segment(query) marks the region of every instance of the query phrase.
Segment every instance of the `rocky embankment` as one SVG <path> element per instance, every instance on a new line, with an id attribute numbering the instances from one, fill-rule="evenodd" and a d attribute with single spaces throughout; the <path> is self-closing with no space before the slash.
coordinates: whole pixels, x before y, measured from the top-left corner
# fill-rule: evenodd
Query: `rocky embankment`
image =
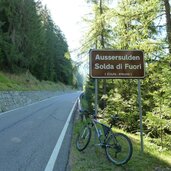
<path id="1" fill-rule="evenodd" d="M 35 102 L 40 101 L 44 99 L 59 95 L 64 93 L 65 92 L 51 91 L 0 91 L 0 113 L 3 112 L 10 110 L 30 104 Z"/>

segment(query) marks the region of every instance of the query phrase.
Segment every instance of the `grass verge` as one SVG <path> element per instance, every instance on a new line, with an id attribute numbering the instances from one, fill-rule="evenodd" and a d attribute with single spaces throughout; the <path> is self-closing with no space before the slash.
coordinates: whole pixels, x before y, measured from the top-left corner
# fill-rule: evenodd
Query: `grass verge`
<path id="1" fill-rule="evenodd" d="M 71 89 L 71 87 L 67 87 L 67 86 L 59 82 L 60 83 L 56 83 L 48 81 L 40 81 L 35 78 L 32 74 L 28 72 L 16 75 L 17 74 L 12 74 L 1 72 L 0 73 L 0 91 L 8 91 L 12 90 L 17 91 L 23 91 L 40 90 L 50 90 L 54 91 L 56 90 L 63 91 L 69 89 Z"/>
<path id="2" fill-rule="evenodd" d="M 122 132 L 124 133 L 129 137 L 130 137 L 133 144 L 133 155 L 130 161 L 126 164 L 122 166 L 115 166 L 114 164 L 107 160 L 105 152 L 105 150 L 94 145 L 95 137 L 96 136 L 92 135 L 90 143 L 86 149 L 84 151 L 80 152 L 76 149 L 75 142 L 76 136 L 83 123 L 77 119 L 75 122 L 75 125 L 73 131 L 73 135 L 71 144 L 71 148 L 69 164 L 71 169 L 71 171 L 171 171 L 171 152 L 169 151 L 163 151 L 159 150 L 158 146 L 149 142 L 148 139 L 144 139 L 144 152 L 142 155 L 140 148 L 140 138 L 138 135 L 128 134 L 125 132 L 118 130 L 113 130 L 116 131 Z"/>

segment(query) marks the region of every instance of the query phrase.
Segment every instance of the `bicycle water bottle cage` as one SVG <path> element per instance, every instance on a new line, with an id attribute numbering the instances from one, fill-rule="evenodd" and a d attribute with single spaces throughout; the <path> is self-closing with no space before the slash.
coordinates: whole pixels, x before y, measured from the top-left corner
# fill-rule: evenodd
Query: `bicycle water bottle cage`
<path id="1" fill-rule="evenodd" d="M 111 128 L 103 124 L 102 125 L 102 126 L 105 137 L 107 137 L 111 129 Z"/>

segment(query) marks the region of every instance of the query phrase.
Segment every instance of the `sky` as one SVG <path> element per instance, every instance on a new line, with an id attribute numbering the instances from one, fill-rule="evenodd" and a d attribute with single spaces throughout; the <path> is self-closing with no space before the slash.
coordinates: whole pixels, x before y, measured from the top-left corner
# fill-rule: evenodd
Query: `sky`
<path id="1" fill-rule="evenodd" d="M 87 14 L 88 8 L 87 4 L 85 0 L 41 0 L 44 6 L 45 5 L 46 5 L 50 12 L 52 19 L 56 25 L 60 27 L 61 30 L 65 36 L 68 44 L 69 45 L 69 49 L 71 52 L 75 49 L 79 48 L 80 46 L 80 42 L 82 35 L 83 31 L 82 18 L 84 14 Z M 72 53 L 71 56 L 72 58 Z"/>
<path id="2" fill-rule="evenodd" d="M 83 33 L 85 33 L 86 27 L 82 20 L 82 17 L 89 13 L 91 8 L 90 7 L 86 2 L 86 0 L 41 0 L 43 4 L 47 6 L 47 7 L 50 12 L 52 19 L 56 25 L 60 27 L 61 30 L 65 36 L 68 44 L 70 53 L 72 60 L 76 61 L 77 63 L 78 59 L 78 55 L 79 51 L 75 51 L 75 50 L 80 48 L 81 46 L 81 42 L 80 42 L 83 36 Z M 80 67 L 80 72 L 85 78 L 88 73 L 88 60 L 87 63 L 84 59 L 81 59 L 82 60 L 82 64 Z M 114 0 L 114 4 L 116 4 L 118 0 Z M 79 57 L 79 62 L 81 62 L 80 58 Z"/>

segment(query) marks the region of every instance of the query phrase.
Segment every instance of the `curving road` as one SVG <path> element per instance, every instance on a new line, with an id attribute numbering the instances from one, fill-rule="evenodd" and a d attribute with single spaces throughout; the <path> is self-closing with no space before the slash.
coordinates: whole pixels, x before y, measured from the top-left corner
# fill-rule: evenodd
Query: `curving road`
<path id="1" fill-rule="evenodd" d="M 65 171 L 66 169 L 67 162 L 69 150 L 69 143 L 71 135 L 70 135 L 72 124 L 72 115 L 73 107 L 77 99 L 81 92 L 75 92 L 77 93 L 72 93 L 61 95 L 38 102 L 28 106 L 11 111 L 0 114 L 0 171 L 53 171 L 51 170 L 60 171 Z"/>

